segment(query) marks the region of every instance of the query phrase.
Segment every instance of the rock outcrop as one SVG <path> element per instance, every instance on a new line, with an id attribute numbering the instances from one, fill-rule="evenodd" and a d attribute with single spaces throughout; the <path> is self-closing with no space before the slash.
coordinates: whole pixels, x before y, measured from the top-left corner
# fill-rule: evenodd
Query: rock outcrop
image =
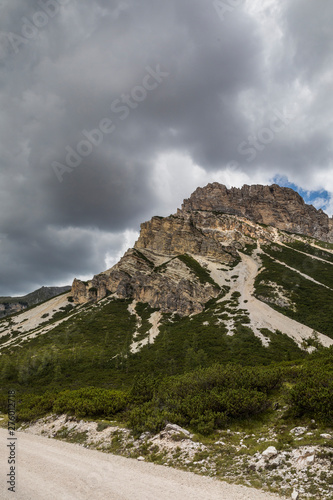
<path id="1" fill-rule="evenodd" d="M 158 265 L 161 257 L 150 252 L 141 253 L 134 249 L 129 249 L 119 263 L 110 270 L 95 276 L 88 285 L 78 280 L 74 280 L 72 288 L 72 294 L 76 303 L 84 303 L 90 300 L 98 300 L 110 294 L 115 294 L 120 298 L 132 298 L 140 302 L 148 303 L 151 307 L 159 309 L 163 312 L 176 312 L 180 315 L 186 315 L 201 312 L 206 302 L 220 293 L 220 287 L 208 282 L 202 283 L 191 269 L 180 259 L 176 257 L 167 260 L 164 264 Z"/>
<path id="2" fill-rule="evenodd" d="M 75 303 L 83 303 L 93 300 L 99 300 L 111 293 L 122 298 L 131 298 L 166 312 L 184 315 L 201 312 L 208 300 L 218 296 L 221 291 L 202 267 L 202 262 L 212 261 L 227 265 L 234 264 L 239 258 L 238 252 L 248 243 L 273 241 L 288 241 L 288 234 L 279 232 L 278 230 L 307 235 L 326 241 L 333 241 L 333 221 L 322 211 L 305 204 L 299 194 L 288 188 L 282 188 L 276 185 L 268 186 L 244 186 L 240 189 L 228 189 L 217 182 L 197 189 L 175 214 L 168 217 L 155 217 L 141 225 L 140 235 L 133 249 L 128 250 L 120 261 L 112 268 L 95 276 L 88 284 L 75 279 L 72 288 Z"/>
<path id="3" fill-rule="evenodd" d="M 234 246 L 226 244 L 221 245 L 225 240 L 225 236 L 221 232 L 227 230 L 226 224 L 220 221 L 212 214 L 196 214 L 179 212 L 178 214 L 163 218 L 159 217 L 154 217 L 148 222 L 141 224 L 141 230 L 139 238 L 134 247 L 139 250 L 145 249 L 163 255 L 174 256 L 186 253 L 208 257 L 218 261 L 228 262 L 232 262 L 237 256 Z M 227 227 L 231 228 L 230 223 Z"/>
<path id="4" fill-rule="evenodd" d="M 72 294 L 76 303 L 84 303 L 91 300 L 99 300 L 111 293 L 121 298 L 132 298 L 138 301 L 148 303 L 151 307 L 160 309 L 162 312 L 177 313 L 181 316 L 201 312 L 208 300 L 218 296 L 221 290 L 210 278 L 209 274 L 199 262 L 202 258 L 222 264 L 231 265 L 239 260 L 238 249 L 242 249 L 245 244 L 253 244 L 253 237 L 265 241 L 274 237 L 271 229 L 266 229 L 230 215 L 217 215 L 210 212 L 202 212 L 195 214 L 180 212 L 169 217 L 155 217 L 141 225 L 140 236 L 133 249 L 128 250 L 119 262 L 112 268 L 95 276 L 90 282 L 86 283 L 75 279 L 72 288 Z"/>
<path id="5" fill-rule="evenodd" d="M 28 307 L 27 303 L 15 302 L 16 303 L 3 302 L 5 303 L 0 303 L 0 318 L 2 318 L 9 315 L 14 314 L 23 310 L 27 308 Z"/>
<path id="6" fill-rule="evenodd" d="M 275 184 L 270 186 L 256 185 L 244 185 L 241 189 L 237 188 L 228 189 L 219 183 L 212 183 L 203 188 L 198 188 L 182 205 L 182 212 L 207 211 L 230 214 L 246 218 L 255 222 L 275 227 L 288 232 L 310 236 L 328 242 L 333 242 L 333 219 L 328 217 L 322 210 L 306 204 L 301 196 L 291 188 L 281 187 Z"/>

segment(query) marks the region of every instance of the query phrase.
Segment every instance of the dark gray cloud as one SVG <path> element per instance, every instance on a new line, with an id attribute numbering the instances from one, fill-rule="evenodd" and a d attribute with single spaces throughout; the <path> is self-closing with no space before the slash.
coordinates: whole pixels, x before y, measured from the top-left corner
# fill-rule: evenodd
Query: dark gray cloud
<path id="1" fill-rule="evenodd" d="M 285 176 L 302 189 L 333 192 L 332 158 L 332 31 L 330 25 L 333 7 L 327 0 L 287 0 L 283 3 L 276 0 L 233 2 L 223 17 L 219 14 L 213 1 L 195 0 L 118 0 L 44 0 L 29 2 L 21 0 L 2 0 L 0 8 L 0 295 L 25 293 L 37 286 L 70 283 L 75 276 L 89 276 L 113 264 L 135 239 L 140 223 L 155 214 L 168 215 L 199 185 L 215 180 L 231 185 L 256 182 L 268 183 L 277 176 Z M 111 132 L 91 136 L 87 146 L 86 134 L 102 125 Z"/>

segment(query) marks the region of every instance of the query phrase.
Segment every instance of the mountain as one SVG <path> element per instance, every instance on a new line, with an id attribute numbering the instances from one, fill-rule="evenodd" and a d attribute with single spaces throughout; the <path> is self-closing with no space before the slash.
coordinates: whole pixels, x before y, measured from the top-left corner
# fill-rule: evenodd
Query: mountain
<path id="1" fill-rule="evenodd" d="M 44 287 L 44 286 L 24 296 L 18 297 L 0 297 L 0 318 L 19 312 L 27 308 L 37 304 L 70 290 L 72 288 L 69 286 L 57 287 Z"/>
<path id="2" fill-rule="evenodd" d="M 67 332 L 76 332 L 70 338 L 81 345 L 80 350 L 88 350 L 94 360 L 97 350 L 102 359 L 112 356 L 112 370 L 126 363 L 135 373 L 141 356 L 150 356 L 147 346 L 155 352 L 155 362 L 146 361 L 146 367 L 153 372 L 160 370 L 170 372 L 170 366 L 165 361 L 165 349 L 171 349 L 176 372 L 182 372 L 191 363 L 187 358 L 200 351 L 197 364 L 246 360 L 250 364 L 293 358 L 333 344 L 333 327 L 330 319 L 333 314 L 333 245 L 331 241 L 331 220 L 324 212 L 304 203 L 303 199 L 291 189 L 277 186 L 245 186 L 228 190 L 225 186 L 215 183 L 197 189 L 175 214 L 165 217 L 155 217 L 141 225 L 140 235 L 134 247 L 128 250 L 116 265 L 85 282 L 75 279 L 70 292 L 50 300 L 33 309 L 0 323 L 0 333 L 3 351 L 40 337 L 41 346 L 50 343 L 45 333 L 59 331 L 59 338 Z M 88 349 L 90 334 L 96 339 L 106 332 L 112 337 L 113 346 L 110 353 L 94 342 Z M 59 348 L 67 360 L 68 354 L 61 344 Z M 109 332 L 110 327 L 119 333 L 115 336 Z M 117 316 L 119 324 L 112 324 Z M 58 338 L 54 333 L 51 341 Z"/>
<path id="3" fill-rule="evenodd" d="M 15 389 L 20 396 L 17 417 L 20 422 L 30 422 L 42 418 L 34 426 L 57 437 L 70 439 L 90 447 L 92 434 L 99 448 L 137 458 L 141 456 L 158 463 L 174 464 L 194 471 L 281 491 L 290 497 L 293 485 L 299 485 L 309 498 L 332 499 L 333 474 L 331 470 L 333 397 L 333 261 L 332 220 L 324 212 L 304 203 L 301 197 L 290 189 L 277 186 L 246 186 L 230 189 L 216 183 L 197 189 L 174 215 L 154 218 L 142 224 L 139 238 L 116 265 L 85 282 L 75 279 L 71 290 L 0 321 L 0 411 L 7 412 L 8 388 Z M 84 422 L 83 418 L 98 420 L 95 424 Z M 310 474 L 303 474 L 305 466 Z"/>
<path id="4" fill-rule="evenodd" d="M 227 277 L 221 265 L 234 267 L 242 260 L 245 266 L 245 258 L 241 258 L 239 253 L 256 242 L 260 245 L 268 245 L 273 242 L 284 244 L 289 244 L 297 240 L 296 234 L 318 238 L 326 242 L 333 242 L 333 221 L 321 210 L 316 210 L 312 205 L 306 205 L 300 195 L 291 189 L 277 186 L 245 186 L 241 189 L 233 188 L 229 190 L 221 184 L 215 183 L 197 189 L 175 214 L 168 217 L 154 217 L 148 222 L 142 224 L 139 238 L 136 243 L 113 268 L 97 275 L 89 282 L 74 280 L 72 291 L 75 303 L 84 303 L 91 300 L 99 300 L 109 294 L 114 294 L 122 298 L 131 298 L 137 301 L 146 303 L 164 313 L 176 313 L 183 316 L 203 311 L 208 300 L 215 298 L 228 287 Z"/>
<path id="5" fill-rule="evenodd" d="M 28 313 L 13 318 L 10 323 L 0 323 L 0 331 L 9 336 L 6 345 L 19 345 L 20 336 L 13 336 L 13 331 L 23 332 L 29 339 L 31 327 L 35 335 L 53 329 L 53 322 L 61 324 L 64 319 L 82 317 L 82 311 L 102 310 L 106 304 L 116 303 L 133 326 L 127 330 L 129 337 L 126 349 L 133 353 L 151 341 L 159 342 L 163 331 L 176 331 L 189 321 L 198 326 L 190 328 L 201 340 L 201 347 L 212 359 L 219 360 L 219 348 L 207 350 L 204 338 L 221 333 L 218 343 L 234 343 L 238 333 L 259 341 L 258 352 L 263 359 L 274 343 L 278 346 L 277 331 L 287 337 L 297 349 L 313 350 L 316 345 L 330 346 L 333 342 L 333 330 L 330 319 L 333 309 L 333 267 L 332 220 L 324 212 L 304 203 L 299 194 L 286 187 L 253 185 L 229 189 L 217 182 L 197 189 L 175 214 L 165 217 L 155 217 L 141 225 L 140 235 L 133 248 L 128 250 L 116 265 L 85 282 L 75 279 L 70 292 L 33 309 L 33 323 Z M 35 304 L 69 288 L 43 288 L 23 298 L 4 299 L 16 307 Z M 124 300 L 128 304 L 125 315 L 123 308 Z M 200 325 L 205 325 L 206 335 L 202 333 Z M 182 367 L 185 360 L 178 359 Z"/>

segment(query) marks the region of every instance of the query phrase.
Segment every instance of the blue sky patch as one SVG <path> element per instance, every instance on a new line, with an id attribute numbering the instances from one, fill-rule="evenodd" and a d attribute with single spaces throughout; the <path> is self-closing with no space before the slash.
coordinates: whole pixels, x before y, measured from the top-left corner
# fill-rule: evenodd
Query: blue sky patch
<path id="1" fill-rule="evenodd" d="M 330 202 L 330 194 L 326 190 L 312 191 L 308 191 L 301 188 L 288 180 L 287 176 L 282 176 L 276 175 L 272 180 L 272 182 L 277 184 L 283 187 L 287 187 L 291 188 L 299 193 L 307 204 L 311 204 L 317 208 L 317 209 L 321 208 L 325 211 Z"/>

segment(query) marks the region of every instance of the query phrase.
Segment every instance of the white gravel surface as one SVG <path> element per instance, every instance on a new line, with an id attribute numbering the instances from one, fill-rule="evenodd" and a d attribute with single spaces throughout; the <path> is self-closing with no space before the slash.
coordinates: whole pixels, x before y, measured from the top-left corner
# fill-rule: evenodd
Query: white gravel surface
<path id="1" fill-rule="evenodd" d="M 1 488 L 0 495 L 1 499 L 30 500 L 88 500 L 92 499 L 119 500 L 274 500 L 282 497 L 242 486 L 232 485 L 212 479 L 162 466 L 86 449 L 80 446 L 20 432 L 16 432 L 17 442 L 17 486 L 15 494 L 7 491 L 6 480 L 8 466 L 6 457 L 7 431 L 1 428 L 0 433 L 1 458 L 0 465 Z"/>
<path id="2" fill-rule="evenodd" d="M 61 307 L 69 305 L 68 298 L 71 292 L 57 296 L 43 303 L 16 316 L 11 316 L 6 320 L 2 321 L 0 325 L 0 337 L 5 335 L 13 331 L 19 331 L 21 335 L 17 339 L 16 337 L 12 338 L 0 346 L 0 350 L 13 344 L 19 344 L 28 339 L 34 338 L 38 335 L 47 333 L 61 323 L 67 320 L 68 316 L 56 322 L 49 324 L 44 327 L 41 325 L 46 321 L 50 320 L 55 313 L 61 311 Z M 47 314 L 49 316 L 43 318 Z"/>

